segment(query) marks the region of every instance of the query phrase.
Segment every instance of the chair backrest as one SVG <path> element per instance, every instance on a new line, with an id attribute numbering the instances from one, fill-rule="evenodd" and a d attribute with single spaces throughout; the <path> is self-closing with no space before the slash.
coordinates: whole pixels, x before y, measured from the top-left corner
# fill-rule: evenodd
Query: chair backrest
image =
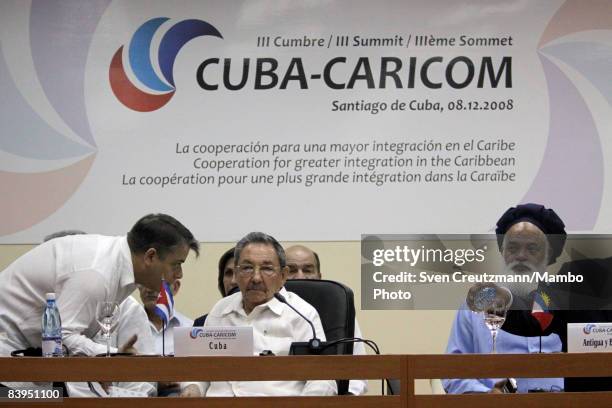
<path id="1" fill-rule="evenodd" d="M 286 281 L 285 288 L 289 291 L 295 293 L 315 308 L 319 314 L 325 334 L 327 342 L 341 339 L 354 337 L 355 312 L 353 291 L 349 288 L 338 282 L 327 280 L 311 280 L 298 279 Z M 353 342 L 339 344 L 333 348 L 328 348 L 324 354 L 353 354 Z M 349 379 L 337 380 L 339 395 L 348 394 Z"/>
<path id="2" fill-rule="evenodd" d="M 329 280 L 318 280 L 297 279 L 293 280 L 289 280 L 285 283 L 285 287 L 288 291 L 293 292 L 312 305 L 319 313 L 327 341 L 331 341 L 346 338 L 350 338 L 354 337 L 354 327 L 355 317 L 354 296 L 352 290 L 341 283 Z M 338 350 L 338 354 L 353 354 L 353 343 L 347 343 L 341 345 Z"/>
<path id="3" fill-rule="evenodd" d="M 387 394 L 390 395 L 400 395 L 401 386 L 400 381 L 399 379 L 387 379 Z"/>

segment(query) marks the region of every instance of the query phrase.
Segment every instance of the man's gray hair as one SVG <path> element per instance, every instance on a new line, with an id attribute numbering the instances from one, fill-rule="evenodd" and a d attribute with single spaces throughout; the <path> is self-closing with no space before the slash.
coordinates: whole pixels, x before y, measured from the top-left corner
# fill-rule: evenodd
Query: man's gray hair
<path id="1" fill-rule="evenodd" d="M 286 259 L 285 252 L 283 248 L 279 242 L 273 237 L 269 235 L 262 232 L 250 232 L 237 243 L 234 253 L 234 261 L 236 266 L 239 260 L 241 251 L 249 244 L 264 244 L 273 246 L 278 258 L 281 269 L 286 266 Z"/>

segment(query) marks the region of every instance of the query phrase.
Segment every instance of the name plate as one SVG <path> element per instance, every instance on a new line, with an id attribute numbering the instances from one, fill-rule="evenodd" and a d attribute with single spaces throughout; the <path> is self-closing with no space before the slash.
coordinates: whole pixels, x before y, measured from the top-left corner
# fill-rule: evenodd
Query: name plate
<path id="1" fill-rule="evenodd" d="M 568 332 L 568 343 L 567 345 L 569 353 L 604 352 L 612 351 L 612 323 L 569 323 L 567 328 Z"/>
<path id="2" fill-rule="evenodd" d="M 239 326 L 235 327 L 177 327 L 173 329 L 174 339 L 174 353 L 176 357 L 185 356 L 253 356 L 253 328 L 249 326 Z"/>

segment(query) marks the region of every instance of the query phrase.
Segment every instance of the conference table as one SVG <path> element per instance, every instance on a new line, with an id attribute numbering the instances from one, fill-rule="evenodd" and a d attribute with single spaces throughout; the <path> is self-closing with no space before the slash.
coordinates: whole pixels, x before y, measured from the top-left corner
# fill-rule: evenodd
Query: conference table
<path id="1" fill-rule="evenodd" d="M 575 354 L 556 353 L 552 354 L 434 355 L 306 356 L 212 357 L 77 357 L 55 358 L 25 357 L 0 358 L 0 381 L 147 381 L 296 380 L 357 378 L 362 379 L 398 379 L 400 384 L 400 395 L 335 396 L 331 397 L 261 397 L 215 398 L 151 398 L 144 400 L 137 398 L 65 398 L 61 401 L 40 401 L 32 400 L 0 404 L 23 407 L 121 407 L 145 403 L 147 408 L 167 406 L 221 408 L 281 407 L 326 408 L 346 407 L 365 408 L 434 407 L 438 408 L 491 407 L 501 408 L 518 406 L 561 407 L 612 406 L 612 392 L 503 394 L 424 395 L 415 393 L 415 379 L 463 378 L 548 377 L 582 376 L 589 377 L 612 376 L 612 353 L 595 353 Z"/>

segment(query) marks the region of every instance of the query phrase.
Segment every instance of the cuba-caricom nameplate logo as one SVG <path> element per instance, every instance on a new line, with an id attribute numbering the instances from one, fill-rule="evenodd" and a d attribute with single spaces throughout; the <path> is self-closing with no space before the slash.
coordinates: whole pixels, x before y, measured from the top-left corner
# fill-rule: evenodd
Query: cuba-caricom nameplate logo
<path id="1" fill-rule="evenodd" d="M 190 333 L 190 337 L 193 339 L 196 339 L 202 332 L 203 334 L 203 329 L 200 327 L 195 327 L 197 328 L 193 328 Z"/>
<path id="2" fill-rule="evenodd" d="M 109 78 L 111 89 L 118 100 L 125 106 L 135 111 L 148 112 L 156 110 L 167 104 L 176 91 L 173 73 L 174 62 L 180 49 L 188 42 L 194 38 L 202 36 L 211 36 L 223 38 L 219 31 L 212 25 L 204 21 L 196 19 L 183 20 L 171 26 L 163 35 L 156 53 L 151 50 L 153 37 L 163 24 L 170 19 L 166 17 L 157 17 L 147 21 L 138 28 L 132 37 L 127 50 L 127 60 L 132 76 L 128 77 L 124 64 L 124 45 L 117 50 L 112 58 L 109 69 Z M 155 72 L 153 59 L 155 54 L 161 77 Z M 136 83 L 131 78 L 136 79 Z"/>

